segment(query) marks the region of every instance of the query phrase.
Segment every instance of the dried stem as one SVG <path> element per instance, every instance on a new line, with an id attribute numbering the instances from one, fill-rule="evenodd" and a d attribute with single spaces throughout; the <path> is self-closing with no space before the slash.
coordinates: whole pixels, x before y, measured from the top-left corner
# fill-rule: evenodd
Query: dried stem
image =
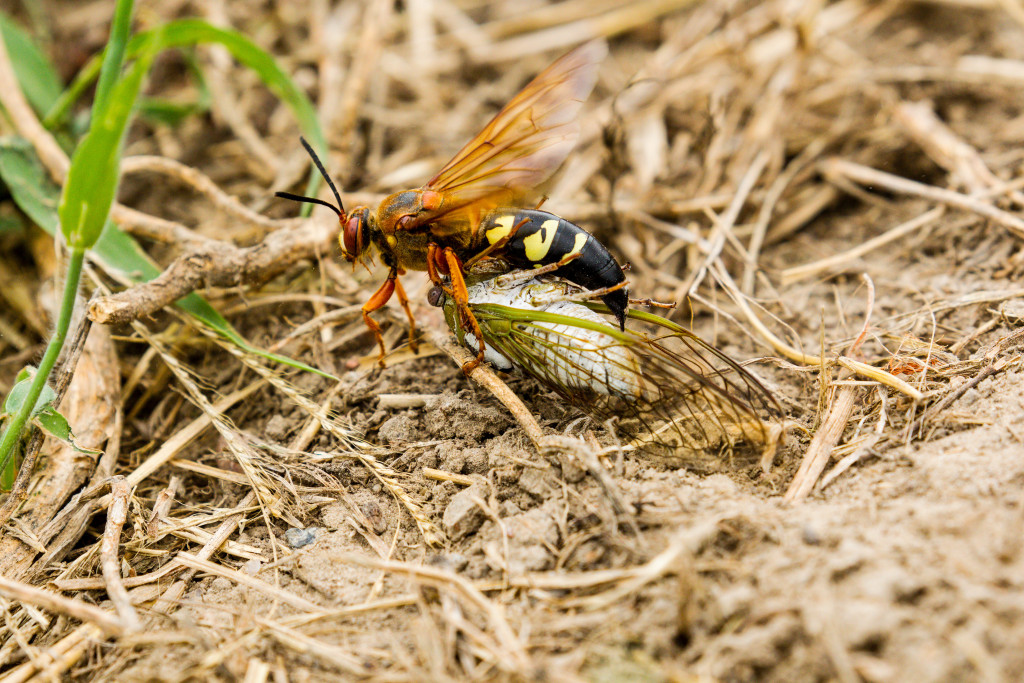
<path id="1" fill-rule="evenodd" d="M 262 283 L 278 274 L 300 260 L 313 257 L 329 249 L 337 225 L 334 221 L 329 228 L 315 219 L 291 228 L 279 230 L 268 235 L 260 244 L 247 248 L 240 248 L 224 242 L 212 241 L 193 246 L 189 252 L 179 257 L 159 277 L 120 293 L 94 300 L 89 306 L 89 315 L 92 320 L 103 324 L 119 324 L 146 317 L 198 288 L 216 286 L 224 287 Z"/>
<path id="2" fill-rule="evenodd" d="M 95 626 L 108 636 L 118 637 L 124 633 L 123 625 L 113 614 L 80 600 L 63 597 L 56 593 L 35 587 L 15 580 L 0 576 L 0 593 L 10 598 L 43 608 Z"/>
<path id="3" fill-rule="evenodd" d="M 116 477 L 110 482 L 111 490 L 111 502 L 107 510 L 107 518 L 100 548 L 101 567 L 108 595 L 122 621 L 124 633 L 132 633 L 141 630 L 142 624 L 132 604 L 122 580 L 118 553 L 121 531 L 126 520 L 131 487 L 123 477 Z"/>
<path id="4" fill-rule="evenodd" d="M 815 434 L 806 452 L 799 468 L 784 497 L 785 502 L 798 502 L 809 495 L 828 462 L 834 448 L 845 429 L 856 402 L 858 392 L 855 387 L 842 386 L 838 390 L 824 421 Z"/>
<path id="5" fill-rule="evenodd" d="M 1009 230 L 1019 238 L 1024 238 L 1024 221 L 1011 214 L 975 197 L 950 190 L 921 183 L 842 159 L 833 158 L 821 163 L 822 172 L 827 177 L 844 177 L 865 185 L 881 187 L 897 193 L 915 196 L 945 204 L 951 207 L 970 211 L 989 219 Z"/>

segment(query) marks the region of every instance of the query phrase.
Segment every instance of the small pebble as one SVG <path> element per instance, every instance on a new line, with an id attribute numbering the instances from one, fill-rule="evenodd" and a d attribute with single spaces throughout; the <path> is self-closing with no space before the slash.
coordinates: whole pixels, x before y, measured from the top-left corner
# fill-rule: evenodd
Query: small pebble
<path id="1" fill-rule="evenodd" d="M 802 527 L 802 538 L 803 542 L 809 545 L 819 545 L 822 541 L 821 536 L 815 527 L 808 524 Z"/>
<path id="2" fill-rule="evenodd" d="M 284 535 L 286 541 L 292 549 L 297 549 L 313 543 L 316 539 L 316 532 L 320 529 L 317 527 L 310 527 L 305 529 L 297 528 L 289 528 Z"/>

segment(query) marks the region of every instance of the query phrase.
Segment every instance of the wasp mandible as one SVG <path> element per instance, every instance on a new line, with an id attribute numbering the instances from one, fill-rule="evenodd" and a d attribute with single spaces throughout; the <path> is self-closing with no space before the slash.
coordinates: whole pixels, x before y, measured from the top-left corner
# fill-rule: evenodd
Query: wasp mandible
<path id="1" fill-rule="evenodd" d="M 467 329 L 473 330 L 480 346 L 477 357 L 463 368 L 468 372 L 484 359 L 484 337 L 470 308 L 464 272 L 484 259 L 501 259 L 511 268 L 531 268 L 557 264 L 557 274 L 587 289 L 606 291 L 600 296 L 624 330 L 628 301 L 623 270 L 603 245 L 582 228 L 554 214 L 534 208 L 523 208 L 538 192 L 537 188 L 562 164 L 579 137 L 578 111 L 596 83 L 597 67 L 608 51 L 604 41 L 582 44 L 552 64 L 527 85 L 423 187 L 391 194 L 375 209 L 361 206 L 346 212 L 337 189 L 306 140 L 302 143 L 333 192 L 338 206 L 318 199 L 280 192 L 279 197 L 327 206 L 337 213 L 342 229 L 339 240 L 345 258 L 352 263 L 365 259 L 372 244 L 389 270 L 386 280 L 362 307 L 362 315 L 380 349 L 379 365 L 384 366 L 385 349 L 380 327 L 370 315 L 396 294 L 409 320 L 411 344 L 415 345 L 415 322 L 399 277 L 407 270 L 425 270 L 433 283 L 452 298 Z"/>

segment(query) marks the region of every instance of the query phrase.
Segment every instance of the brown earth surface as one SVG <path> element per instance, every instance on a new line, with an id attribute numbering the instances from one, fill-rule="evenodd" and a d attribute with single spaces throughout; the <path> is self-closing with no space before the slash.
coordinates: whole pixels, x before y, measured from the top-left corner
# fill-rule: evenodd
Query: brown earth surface
<path id="1" fill-rule="evenodd" d="M 595 35 L 608 36 L 610 52 L 584 113 L 582 137 L 544 206 L 590 229 L 631 267 L 633 292 L 690 303 L 671 315 L 748 366 L 776 396 L 790 425 L 770 473 L 762 472 L 757 451 L 738 443 L 667 459 L 586 443 L 539 453 L 518 419 L 429 342 L 417 357 L 399 349 L 382 371 L 358 312 L 384 271 L 340 268 L 337 250 L 292 267 L 260 288 L 202 290 L 247 340 L 338 375 L 340 383 L 232 352 L 169 312 L 115 328 L 77 375 L 119 376 L 127 390 L 94 388 L 78 398 L 86 407 L 104 391 L 118 411 L 64 410 L 106 430 L 107 459 L 61 456 L 48 444 L 28 502 L 4 529 L 2 574 L 112 611 L 100 577 L 99 542 L 107 515 L 78 491 L 113 474 L 126 475 L 134 487 L 120 544 L 121 569 L 145 630 L 114 639 L 81 630 L 78 619 L 3 601 L 0 672 L 22 681 L 44 669 L 70 680 L 162 680 L 1012 681 L 1024 670 L 1024 382 L 1018 343 L 1024 227 L 1024 11 L 1012 2 L 679 2 L 517 3 L 449 1 L 268 3 L 232 0 L 218 3 L 141 3 L 136 16 L 143 28 L 196 13 L 239 30 L 273 55 L 319 107 L 333 153 L 327 163 L 350 205 L 422 183 L 520 87 L 561 52 Z M 306 165 L 294 119 L 250 72 L 211 48 L 160 57 L 148 87 L 153 96 L 196 99 L 189 59 L 207 73 L 213 110 L 170 126 L 143 119 L 132 128 L 126 155 L 162 155 L 203 171 L 225 192 L 283 228 L 296 207 L 270 198 L 274 190 L 301 191 Z M 119 201 L 216 239 L 251 246 L 268 228 L 241 221 L 174 176 L 137 172 L 126 173 Z M 51 3 L 49 53 L 68 74 L 102 45 L 112 3 Z M 593 432 L 604 445 L 616 440 L 532 378 L 502 376 L 548 435 Z M 29 230 L 17 237 L 0 232 L 4 278 L 43 298 L 53 256 L 44 239 Z M 6 394 L 20 366 L 38 356 L 45 331 L 12 304 L 0 321 L 34 342 L 24 349 L 0 335 L 0 391 Z M 830 414 L 843 428 L 825 471 L 807 496 L 794 495 L 802 461 Z M 812 362 L 768 341 L 730 296 L 726 271 L 757 304 L 756 314 L 785 344 L 828 361 Z M 257 383 L 262 373 L 273 377 L 224 412 L 229 420 L 185 439 L 183 431 L 224 397 Z M 897 376 L 922 393 L 920 400 L 834 362 L 843 353 Z M 192 559 L 234 512 L 246 519 L 206 565 Z M 394 304 L 381 314 L 389 349 L 404 345 L 404 315 Z M 196 571 L 173 593 L 173 576 L 134 585 L 177 561 Z M 438 311 L 417 303 L 418 322 L 437 339 L 448 335 Z M 893 241 L 858 254 L 849 251 L 922 216 Z M 144 240 L 147 250 L 166 266 L 181 247 Z M 425 300 L 426 275 L 405 277 L 413 303 Z M 295 550 L 285 533 L 310 528 L 316 542 Z M 180 438 L 160 468 L 132 476 Z M 312 417 L 317 405 L 330 405 L 332 428 Z M 839 255 L 835 261 L 803 273 L 790 269 Z M 711 265 L 687 299 L 688 277 Z M 314 219 L 334 230 L 333 214 L 317 209 Z M 841 394 L 853 402 L 849 415 L 837 415 Z"/>

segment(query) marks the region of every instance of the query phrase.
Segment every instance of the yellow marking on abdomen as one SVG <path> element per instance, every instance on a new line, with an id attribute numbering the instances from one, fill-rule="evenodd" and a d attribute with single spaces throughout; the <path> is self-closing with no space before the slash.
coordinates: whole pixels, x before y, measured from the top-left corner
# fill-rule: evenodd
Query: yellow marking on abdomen
<path id="1" fill-rule="evenodd" d="M 495 226 L 487 230 L 485 234 L 489 244 L 492 245 L 507 236 L 511 231 L 514 225 L 515 216 L 510 214 L 499 217 L 495 221 Z"/>
<path id="2" fill-rule="evenodd" d="M 576 234 L 573 248 L 562 258 L 564 258 L 581 253 L 582 250 L 587 241 L 588 235 L 582 232 Z"/>
<path id="3" fill-rule="evenodd" d="M 557 229 L 559 223 L 559 219 L 551 219 L 543 223 L 538 231 L 524 238 L 523 241 L 524 248 L 527 259 L 534 262 L 541 262 L 547 254 L 553 242 Z"/>

